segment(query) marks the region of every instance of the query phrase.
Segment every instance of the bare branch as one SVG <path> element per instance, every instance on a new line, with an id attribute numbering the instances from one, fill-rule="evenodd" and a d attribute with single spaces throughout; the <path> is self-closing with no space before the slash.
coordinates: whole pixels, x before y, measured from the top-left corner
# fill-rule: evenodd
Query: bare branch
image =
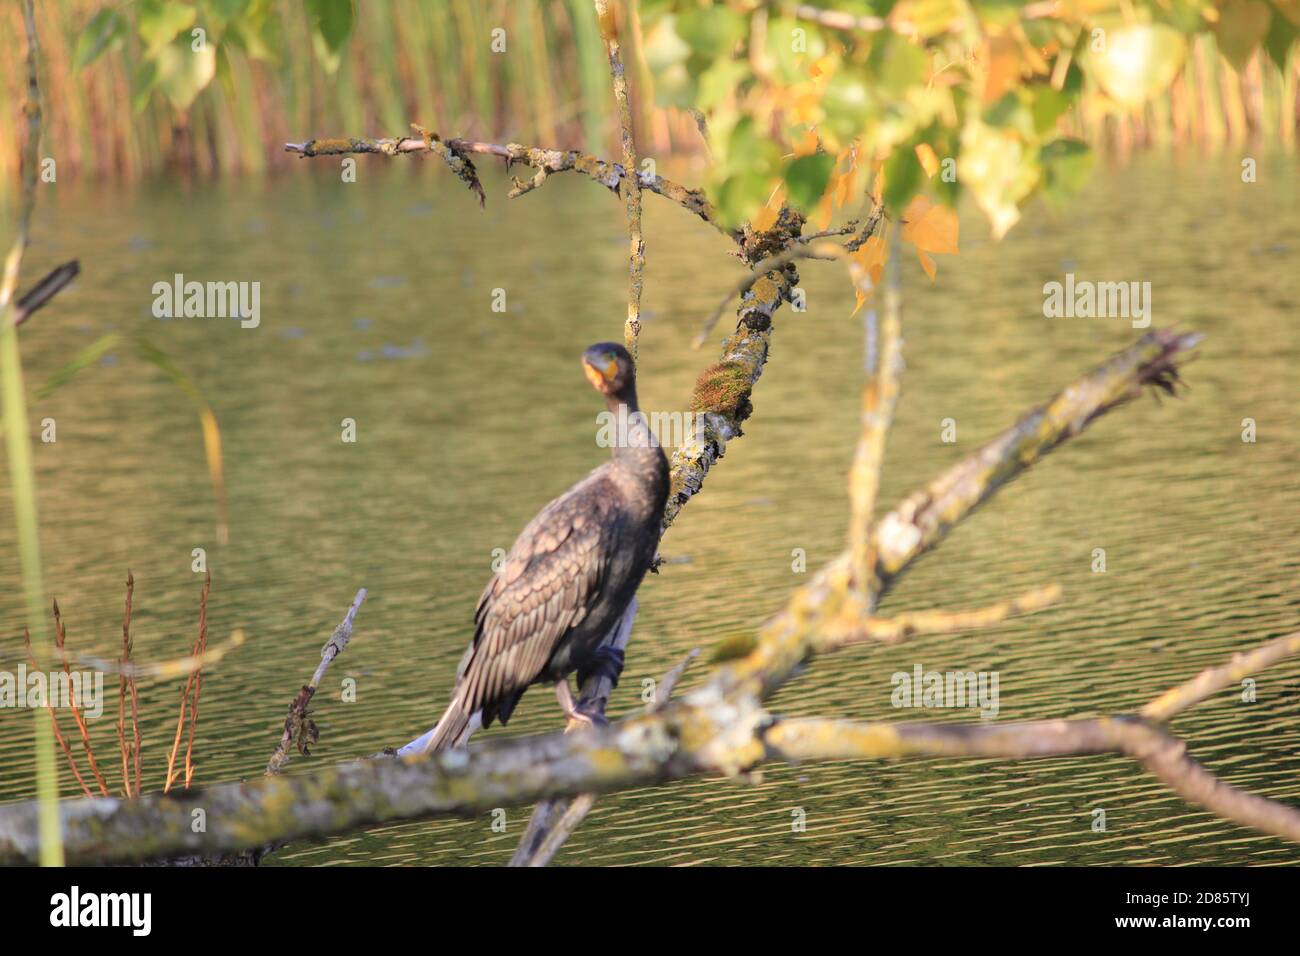
<path id="1" fill-rule="evenodd" d="M 79 273 L 80 269 L 78 260 L 73 260 L 57 267 L 40 280 L 34 287 L 19 297 L 14 306 L 14 325 L 21 325 L 35 312 L 41 308 L 73 281 Z"/>
<path id="2" fill-rule="evenodd" d="M 321 660 L 308 684 L 304 685 L 290 705 L 280 742 L 270 758 L 265 772 L 268 777 L 278 774 L 289 760 L 291 747 L 296 740 L 301 753 L 308 753 L 307 747 L 318 739 L 318 733 L 308 714 L 307 708 L 329 667 L 337 656 L 345 650 L 350 640 L 356 615 L 368 592 L 366 588 L 361 588 L 357 592 L 350 607 L 321 650 Z"/>
<path id="3" fill-rule="evenodd" d="M 863 390 L 860 418 L 860 435 L 849 477 L 851 507 L 849 541 L 854 586 L 872 601 L 877 590 L 874 579 L 875 556 L 871 546 L 871 526 L 884 464 L 885 443 L 899 398 L 904 364 L 902 354 L 900 244 L 898 227 L 890 230 L 891 249 L 886 268 L 883 313 L 877 330 L 874 309 L 867 311 L 867 380 Z M 859 285 L 871 282 L 868 276 L 858 278 Z"/>
<path id="4" fill-rule="evenodd" d="M 629 234 L 629 292 L 627 318 L 625 328 L 625 344 L 634 361 L 637 357 L 640 328 L 640 303 L 643 283 L 644 263 L 644 242 L 641 225 L 641 189 L 638 175 L 624 177 L 623 183 L 626 187 L 626 211 Z M 637 161 L 628 88 L 620 48 L 614 14 L 607 0 L 594 0 L 600 31 L 605 44 L 610 67 L 613 90 L 619 113 L 623 164 L 623 169 L 637 171 Z"/>
<path id="5" fill-rule="evenodd" d="M 863 643 L 876 642 L 887 644 L 899 643 L 912 636 L 946 634 L 991 626 L 1002 622 L 1014 615 L 1039 611 L 1055 604 L 1061 598 L 1061 587 L 1053 584 L 983 608 L 965 611 L 925 611 L 904 613 L 886 618 L 865 617 L 858 620 L 846 618 L 833 621 L 816 638 L 816 651 L 823 652 Z"/>
<path id="6" fill-rule="evenodd" d="M 1177 366 L 1202 339 L 1202 335 L 1154 329 L 1132 346 L 1068 386 L 1046 404 L 1025 414 L 1018 422 L 980 449 L 904 500 L 876 524 L 873 537 L 878 561 L 877 571 L 882 594 L 913 560 L 942 540 L 953 527 L 1009 481 L 1066 440 L 1082 432 L 1097 417 L 1139 395 L 1148 385 L 1172 393 L 1178 381 Z"/>
<path id="7" fill-rule="evenodd" d="M 772 757 L 788 761 L 920 757 L 966 757 L 1025 758 L 1120 753 L 1139 759 L 1149 771 L 1187 801 L 1200 806 L 1227 820 L 1300 843 L 1300 810 L 1242 791 L 1222 781 L 1186 754 L 1186 745 L 1157 727 L 1137 719 L 1122 717 L 993 725 L 866 724 L 833 720 L 788 720 L 776 722 L 763 736 Z"/>
<path id="8" fill-rule="evenodd" d="M 703 346 L 729 303 L 735 296 L 747 293 L 761 280 L 774 272 L 778 272 L 791 262 L 802 259 L 816 259 L 835 260 L 844 257 L 844 247 L 831 242 L 818 242 L 814 244 L 799 243 L 785 248 L 753 265 L 749 273 L 725 293 L 692 342 L 692 347 L 697 349 Z"/>
<path id="9" fill-rule="evenodd" d="M 387 156 L 432 151 L 434 142 L 441 142 L 456 155 L 479 154 L 496 156 L 504 160 L 508 168 L 516 164 L 529 166 L 538 172 L 527 182 L 516 181 L 507 196 L 516 198 L 541 186 L 551 174 L 576 170 L 616 193 L 629 175 L 624 167 L 575 150 L 560 150 L 513 144 L 495 144 L 459 139 L 438 140 L 435 134 L 429 134 L 429 142 L 424 137 L 312 139 L 302 143 L 285 143 L 285 150 L 310 157 L 356 154 L 378 154 Z M 740 232 L 720 226 L 713 208 L 702 191 L 689 189 L 658 175 L 639 173 L 636 178 L 640 187 L 672 201 L 716 228 L 729 238 L 739 241 Z"/>
<path id="10" fill-rule="evenodd" d="M 552 797 L 625 789 L 705 772 L 740 773 L 769 758 L 790 761 L 932 757 L 995 757 L 1009 759 L 1117 753 L 1133 757 L 1183 798 L 1235 822 L 1300 843 L 1300 810 L 1233 788 L 1187 756 L 1184 744 L 1143 719 L 1123 717 L 1002 724 L 899 724 L 777 718 L 742 698 L 721 696 L 708 684 L 655 713 L 632 717 L 612 726 L 575 733 L 493 741 L 480 747 L 443 751 L 415 760 L 382 758 L 341 764 L 299 776 L 268 775 L 247 783 L 219 785 L 192 792 L 186 802 L 153 793 L 133 800 L 106 798 L 66 800 L 59 806 L 70 862 L 125 862 L 194 853 L 224 852 L 346 831 L 370 824 L 453 814 L 466 815 Z M 40 848 L 36 830 L 37 801 L 0 806 L 0 865 L 34 861 Z M 190 808 L 197 800 L 208 810 L 208 827 L 197 834 L 191 826 Z"/>
<path id="11" fill-rule="evenodd" d="M 1237 654 L 1226 664 L 1205 670 L 1191 680 L 1168 691 L 1148 704 L 1140 711 L 1140 715 L 1148 720 L 1163 723 L 1199 702 L 1207 699 L 1224 688 L 1239 684 L 1244 678 L 1288 657 L 1300 653 L 1300 631 L 1277 639 L 1251 651 Z"/>

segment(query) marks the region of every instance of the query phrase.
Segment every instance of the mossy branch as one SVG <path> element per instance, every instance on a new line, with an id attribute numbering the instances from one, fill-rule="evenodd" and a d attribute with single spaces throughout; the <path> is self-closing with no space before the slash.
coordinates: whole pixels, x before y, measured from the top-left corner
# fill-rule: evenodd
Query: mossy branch
<path id="1" fill-rule="evenodd" d="M 748 700 L 711 695 L 705 687 L 654 713 L 636 716 L 600 730 L 495 741 L 467 750 L 449 750 L 410 760 L 383 758 L 345 763 L 296 777 L 267 776 L 248 783 L 226 784 L 174 795 L 153 794 L 134 800 L 99 798 L 63 801 L 61 813 L 70 862 L 132 862 L 195 853 L 225 853 L 287 840 L 347 832 L 370 824 L 450 815 L 466 816 L 549 798 L 626 789 L 707 772 L 742 773 L 769 759 L 800 763 L 817 760 L 988 757 L 1009 759 L 1114 753 L 1133 757 L 1184 799 L 1243 825 L 1300 843 L 1300 811 L 1225 784 L 1186 754 L 1184 743 L 1142 718 L 1114 717 L 1005 724 L 902 724 L 779 718 Z M 35 801 L 0 808 L 0 865 L 33 862 L 38 851 Z M 1250 660 L 1264 667 L 1300 647 L 1300 633 Z M 191 822 L 201 809 L 208 825 L 196 831 Z"/>

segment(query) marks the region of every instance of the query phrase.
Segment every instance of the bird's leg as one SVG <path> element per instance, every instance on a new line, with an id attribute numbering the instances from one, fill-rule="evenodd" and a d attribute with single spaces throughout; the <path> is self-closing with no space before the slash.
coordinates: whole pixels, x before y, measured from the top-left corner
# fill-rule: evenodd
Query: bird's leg
<path id="1" fill-rule="evenodd" d="M 622 648 L 608 644 L 601 644 L 590 656 L 586 664 L 577 671 L 576 678 L 579 687 L 585 687 L 588 681 L 594 677 L 601 677 L 609 681 L 611 690 L 617 687 L 625 664 L 625 654 Z"/>
<path id="2" fill-rule="evenodd" d="M 569 721 L 576 721 L 591 726 L 606 726 L 608 722 L 602 716 L 589 714 L 582 711 L 574 699 L 566 676 L 555 683 L 556 698 Z"/>

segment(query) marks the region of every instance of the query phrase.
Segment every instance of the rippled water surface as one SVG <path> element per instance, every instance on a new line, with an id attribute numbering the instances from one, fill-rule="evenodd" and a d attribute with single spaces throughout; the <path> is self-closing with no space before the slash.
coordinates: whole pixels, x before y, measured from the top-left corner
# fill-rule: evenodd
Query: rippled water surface
<path id="1" fill-rule="evenodd" d="M 34 421 L 55 418 L 58 442 L 35 446 L 47 587 L 61 603 L 76 652 L 115 655 L 126 568 L 136 575 L 136 655 L 157 660 L 182 654 L 195 634 L 200 580 L 190 569 L 192 548 L 205 547 L 215 580 L 208 614 L 215 644 L 243 626 L 250 642 L 205 675 L 195 750 L 199 783 L 258 776 L 276 742 L 285 709 L 359 585 L 371 589 L 351 645 L 316 700 L 321 743 L 290 773 L 404 742 L 431 724 L 444 700 L 492 558 L 539 507 L 603 458 L 593 440 L 596 405 L 576 362 L 587 343 L 621 336 L 626 253 L 620 205 L 588 181 L 557 176 L 542 190 L 511 202 L 492 171 L 486 213 L 444 172 L 363 163 L 358 184 L 343 186 L 325 160 L 269 182 L 127 190 L 61 185 L 43 200 L 28 276 L 68 256 L 82 259 L 83 280 L 22 332 L 29 390 L 106 330 L 142 331 L 178 358 L 209 396 L 223 428 L 231 542 L 219 545 L 197 420 L 188 399 L 128 351 L 118 351 L 30 410 Z M 1082 279 L 1151 281 L 1155 322 L 1209 333 L 1182 400 L 1143 400 L 1109 415 L 1002 492 L 902 581 L 885 610 L 976 607 L 1054 580 L 1066 589 L 1060 607 L 993 629 L 822 658 L 771 702 L 780 713 L 897 720 L 978 720 L 974 712 L 895 711 L 890 675 L 913 669 L 997 671 L 1001 721 L 1125 712 L 1230 653 L 1300 627 L 1297 386 L 1300 216 L 1294 161 L 1261 161 L 1258 184 L 1241 185 L 1234 162 L 1149 157 L 1123 170 L 1100 170 L 1085 196 L 1060 217 L 1036 206 L 1000 245 L 967 209 L 960 258 L 943 257 L 933 286 L 910 261 L 905 274 L 907 380 L 885 474 L 884 501 L 900 498 L 1078 374 L 1140 335 L 1122 319 L 1044 319 L 1041 286 L 1071 270 Z M 1015 763 L 953 760 L 768 767 L 757 785 L 700 779 L 603 798 L 557 862 L 597 864 L 840 863 L 982 864 L 1295 862 L 1295 848 L 1191 809 L 1126 759 L 1090 757 Z M 641 687 L 691 649 L 757 626 L 801 579 L 791 568 L 794 548 L 815 568 L 842 548 L 861 359 L 848 282 L 836 265 L 815 262 L 802 268 L 808 311 L 782 310 L 750 423 L 663 543 L 668 564 L 641 589 L 641 612 L 614 714 L 639 707 Z M 641 400 L 652 409 L 684 410 L 695 374 L 713 355 L 688 348 L 699 323 L 741 271 L 715 232 L 650 196 Z M 1293 662 L 1259 675 L 1253 704 L 1228 691 L 1176 720 L 1194 755 L 1236 786 L 1300 802 L 1300 669 Z M 499 834 L 489 818 L 404 824 L 284 849 L 272 863 L 500 863 L 507 860 L 528 816 L 516 808 Z M 152 318 L 152 284 L 180 272 L 188 278 L 261 281 L 261 327 L 245 330 L 233 321 Z M 167 681 L 141 688 L 146 789 L 161 785 L 180 689 Z M 0 667 L 23 658 L 12 510 L 0 509 Z M 0 710 L 0 800 L 31 796 L 30 713 Z M 559 714 L 549 690 L 529 693 L 508 732 L 554 730 Z M 107 766 L 116 764 L 116 685 L 92 735 Z M 357 421 L 357 443 L 340 441 L 342 419 Z M 1258 442 L 1241 442 L 1243 418 L 1256 420 Z M 957 442 L 939 440 L 943 419 L 955 419 Z M 493 289 L 505 289 L 507 313 L 492 312 Z M 1106 573 L 1092 573 L 1095 548 L 1106 549 Z M 343 680 L 355 680 L 356 702 L 339 700 Z"/>

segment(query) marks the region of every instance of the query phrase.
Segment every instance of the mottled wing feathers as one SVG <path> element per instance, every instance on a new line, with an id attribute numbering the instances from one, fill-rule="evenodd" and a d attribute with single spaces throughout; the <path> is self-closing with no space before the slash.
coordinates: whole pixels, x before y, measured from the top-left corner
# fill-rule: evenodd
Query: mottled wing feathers
<path id="1" fill-rule="evenodd" d="M 544 508 L 520 534 L 503 565 L 484 590 L 477 609 L 475 642 L 463 661 L 460 687 L 469 710 L 484 708 L 484 726 L 496 712 L 495 703 L 512 697 L 539 676 L 561 638 L 584 619 L 599 597 L 604 571 L 608 537 L 616 532 L 618 490 L 598 471 Z"/>

